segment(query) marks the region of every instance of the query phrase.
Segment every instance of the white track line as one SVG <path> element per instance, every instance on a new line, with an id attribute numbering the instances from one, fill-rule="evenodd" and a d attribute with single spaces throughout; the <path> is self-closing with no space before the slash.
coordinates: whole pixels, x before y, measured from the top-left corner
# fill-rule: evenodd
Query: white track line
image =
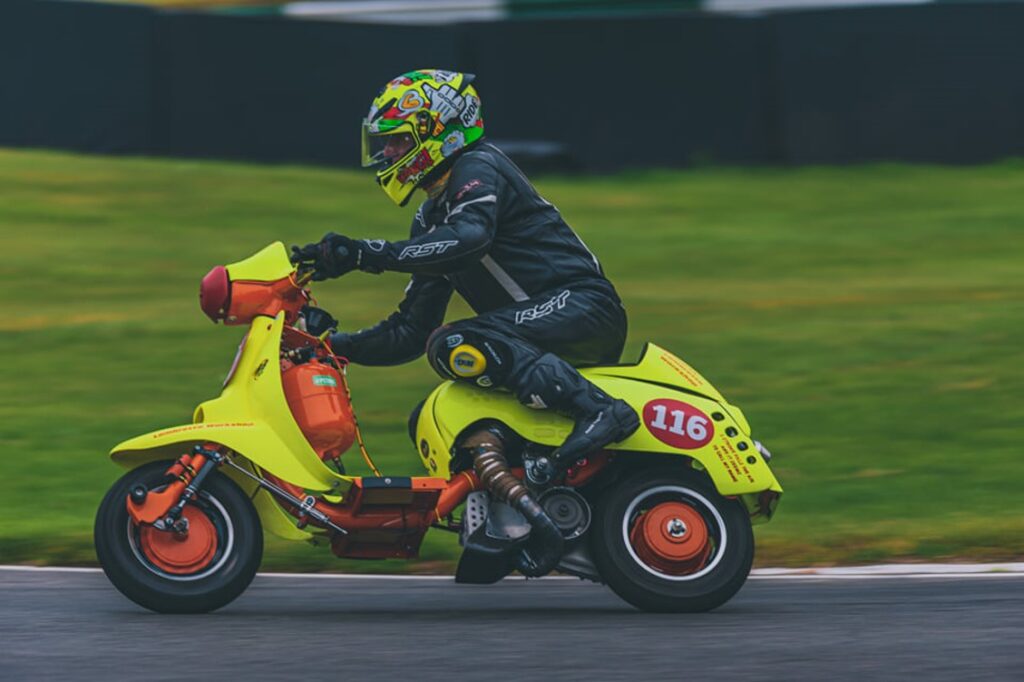
<path id="1" fill-rule="evenodd" d="M 1024 578 L 1024 563 L 989 563 L 985 564 L 893 564 L 851 567 L 797 568 L 772 568 L 754 569 L 749 577 L 756 580 L 839 580 L 894 579 L 979 578 Z M 284 578 L 310 580 L 381 580 L 404 581 L 452 581 L 451 575 L 299 573 L 266 572 L 257 574 L 264 578 Z M 100 573 L 100 568 L 0 565 L 0 572 Z M 570 576 L 552 576 L 545 580 L 578 580 Z M 523 579 L 514 575 L 511 579 Z"/>
<path id="2" fill-rule="evenodd" d="M 0 571 L 46 572 L 67 573 L 92 573 L 101 572 L 101 568 L 65 567 L 56 567 L 44 566 L 44 567 L 20 565 L 0 565 Z"/>
<path id="3" fill-rule="evenodd" d="M 897 579 L 974 578 L 1001 578 L 1024 577 L 1024 563 L 985 563 L 983 564 L 888 564 L 868 566 L 787 569 L 779 568 L 754 569 L 751 573 L 751 579 L 772 580 L 850 580 Z"/>
<path id="4" fill-rule="evenodd" d="M 765 568 L 752 571 L 752 577 L 767 578 L 787 578 L 810 577 L 844 578 L 849 577 L 862 578 L 917 577 L 950 576 L 979 577 L 1024 576 L 1024 563 L 940 564 L 887 564 L 867 566 L 786 569 L 782 568 Z"/>

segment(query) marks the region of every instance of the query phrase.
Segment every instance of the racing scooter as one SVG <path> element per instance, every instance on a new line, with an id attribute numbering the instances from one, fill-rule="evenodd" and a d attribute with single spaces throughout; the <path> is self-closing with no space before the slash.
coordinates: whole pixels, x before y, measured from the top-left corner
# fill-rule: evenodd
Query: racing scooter
<path id="1" fill-rule="evenodd" d="M 449 381 L 437 386 L 415 412 L 409 429 L 427 476 L 382 476 L 365 450 L 348 392 L 346 359 L 334 355 L 327 339 L 335 320 L 313 305 L 307 274 L 291 262 L 283 244 L 277 241 L 248 259 L 212 269 L 201 282 L 201 307 L 214 322 L 248 326 L 219 396 L 196 407 L 192 423 L 151 432 L 120 443 L 110 453 L 116 463 L 130 470 L 109 489 L 99 508 L 94 529 L 97 557 L 113 585 L 136 603 L 158 612 L 206 613 L 230 603 L 250 585 L 262 558 L 264 530 L 286 539 L 325 544 L 340 558 L 415 558 L 426 532 L 432 528 L 456 532 L 463 550 L 455 576 L 457 582 L 492 583 L 513 571 L 522 552 L 544 540 L 511 502 L 517 491 L 528 491 L 562 534 L 557 571 L 608 584 L 623 599 L 644 611 L 703 612 L 727 602 L 745 582 L 754 556 L 752 525 L 771 520 L 783 490 L 769 467 L 770 453 L 754 439 L 744 415 L 691 366 L 663 348 L 648 343 L 637 363 L 584 368 L 580 372 L 604 391 L 632 404 L 643 425 L 624 441 L 584 456 L 553 478 L 544 464 L 571 431 L 573 422 L 557 414 L 525 408 L 510 393 Z M 357 442 L 376 476 L 346 475 L 341 455 Z"/>

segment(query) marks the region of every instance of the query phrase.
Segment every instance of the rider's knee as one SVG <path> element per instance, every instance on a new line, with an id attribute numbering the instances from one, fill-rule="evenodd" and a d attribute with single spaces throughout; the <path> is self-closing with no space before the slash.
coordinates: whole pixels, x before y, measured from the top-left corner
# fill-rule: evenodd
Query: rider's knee
<path id="1" fill-rule="evenodd" d="M 505 342 L 499 339 L 496 334 L 490 334 L 469 324 L 454 323 L 440 328 L 433 333 L 427 343 L 427 358 L 434 370 L 443 378 L 468 382 L 485 388 L 502 385 L 510 369 L 513 358 Z"/>

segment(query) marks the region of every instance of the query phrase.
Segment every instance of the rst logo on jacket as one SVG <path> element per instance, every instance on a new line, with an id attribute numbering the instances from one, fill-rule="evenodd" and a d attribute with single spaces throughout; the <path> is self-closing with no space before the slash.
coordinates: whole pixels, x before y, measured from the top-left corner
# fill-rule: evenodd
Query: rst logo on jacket
<path id="1" fill-rule="evenodd" d="M 403 260 L 409 258 L 417 258 L 429 256 L 436 254 L 442 254 L 451 247 L 458 244 L 458 240 L 448 240 L 415 245 L 411 245 L 404 248 L 398 256 L 398 260 Z"/>
<path id="2" fill-rule="evenodd" d="M 520 324 L 526 321 L 534 320 L 551 314 L 554 310 L 564 308 L 567 300 L 571 293 L 569 290 L 565 290 L 553 297 L 547 302 L 516 312 L 515 323 Z"/>

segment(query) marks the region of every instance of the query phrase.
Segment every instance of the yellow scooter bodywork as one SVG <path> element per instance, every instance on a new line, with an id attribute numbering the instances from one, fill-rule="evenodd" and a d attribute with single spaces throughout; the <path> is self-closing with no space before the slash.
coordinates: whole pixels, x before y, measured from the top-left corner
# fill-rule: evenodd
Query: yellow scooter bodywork
<path id="1" fill-rule="evenodd" d="M 654 344 L 648 344 L 639 362 L 634 364 L 581 369 L 582 374 L 609 394 L 628 402 L 642 416 L 646 404 L 659 399 L 679 400 L 695 407 L 714 418 L 714 436 L 698 449 L 680 449 L 656 437 L 650 424 L 645 423 L 625 441 L 609 446 L 611 450 L 646 453 L 664 453 L 688 456 L 708 474 L 721 494 L 741 497 L 753 515 L 763 513 L 757 498 L 763 491 L 782 492 L 782 488 L 750 439 L 750 429 L 741 411 L 728 403 L 712 385 L 684 361 Z M 481 390 L 465 384 L 449 381 L 436 388 L 425 402 L 417 426 L 417 445 L 424 464 L 433 475 L 449 478 L 453 443 L 460 433 L 472 424 L 485 418 L 501 421 L 525 439 L 545 445 L 556 446 L 563 442 L 573 427 L 572 421 L 553 412 L 533 410 L 521 405 L 510 393 Z"/>
<path id="2" fill-rule="evenodd" d="M 111 452 L 112 460 L 129 469 L 150 461 L 175 459 L 196 444 L 218 443 L 236 452 L 235 461 L 256 474 L 259 468 L 307 490 L 338 501 L 350 490 L 352 478 L 335 473 L 317 456 L 293 418 L 282 387 L 279 355 L 285 316 L 283 312 L 274 317 L 256 317 L 241 345 L 234 365 L 220 395 L 196 407 L 192 423 L 144 434 L 118 444 Z M 755 521 L 766 520 L 757 495 L 766 491 L 780 493 L 782 488 L 750 440 L 750 429 L 740 409 L 728 404 L 716 389 L 683 360 L 650 343 L 638 364 L 587 368 L 581 373 L 611 395 L 626 400 L 642 415 L 644 406 L 654 399 L 675 399 L 693 406 L 714 417 L 714 437 L 698 449 L 679 449 L 656 437 L 647 423 L 612 449 L 627 452 L 664 453 L 687 456 L 709 475 L 721 494 L 741 497 Z M 571 431 L 573 422 L 550 411 L 531 410 L 519 404 L 510 393 L 479 389 L 463 383 L 447 382 L 437 387 L 425 402 L 416 430 L 417 448 L 429 475 L 450 479 L 452 448 L 460 432 L 481 419 L 498 419 L 527 439 L 551 447 L 561 444 Z M 225 470 L 252 498 L 266 530 L 288 539 L 310 539 L 311 534 L 299 529 L 271 496 L 246 477 L 229 469 Z M 284 245 L 277 242 L 248 259 L 226 266 L 234 279 L 274 281 L 293 272 Z"/>

